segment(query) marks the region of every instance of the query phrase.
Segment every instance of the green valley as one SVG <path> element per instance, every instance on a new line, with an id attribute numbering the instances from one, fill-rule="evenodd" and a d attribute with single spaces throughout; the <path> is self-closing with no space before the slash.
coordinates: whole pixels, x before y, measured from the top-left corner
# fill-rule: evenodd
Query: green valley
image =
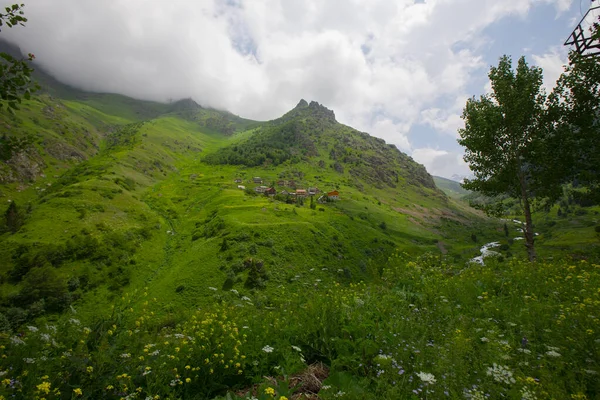
<path id="1" fill-rule="evenodd" d="M 588 194 L 588 187 L 578 182 L 561 185 L 562 194 L 548 201 L 532 201 L 537 261 L 527 261 L 522 204 L 515 196 L 486 197 L 446 178 L 436 177 L 394 145 L 336 121 L 334 111 L 317 102 L 303 100 L 282 116 L 268 121 L 251 120 L 186 99 L 162 103 L 110 93 L 91 93 L 62 84 L 37 66 L 33 76 L 42 90 L 18 103 L 18 110 L 0 109 L 0 399 L 206 399 L 223 400 L 358 399 L 592 399 L 600 397 L 600 207 Z M 478 209 L 497 202 L 503 207 L 497 218 L 488 216 Z M 19 52 L 0 42 L 0 51 Z"/>

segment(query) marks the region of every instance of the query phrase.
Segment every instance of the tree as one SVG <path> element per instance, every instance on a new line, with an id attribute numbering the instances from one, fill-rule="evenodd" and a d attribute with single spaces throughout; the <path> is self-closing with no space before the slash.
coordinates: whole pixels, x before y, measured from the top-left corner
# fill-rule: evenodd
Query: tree
<path id="1" fill-rule="evenodd" d="M 516 71 L 513 71 L 511 57 L 502 56 L 497 67 L 491 67 L 489 75 L 492 86 L 492 93 L 484 95 L 477 99 L 473 97 L 467 101 L 462 117 L 465 122 L 465 128 L 459 130 L 460 138 L 458 142 L 465 147 L 465 158 L 476 178 L 467 180 L 463 185 L 465 189 L 479 192 L 487 196 L 507 195 L 519 199 L 521 208 L 525 216 L 524 237 L 529 259 L 535 261 L 534 236 L 531 212 L 533 199 L 548 197 L 558 197 L 559 185 L 552 180 L 549 168 L 546 143 L 544 139 L 547 134 L 546 97 L 542 87 L 542 70 L 537 67 L 529 67 L 523 56 L 519 59 Z M 498 207 L 485 210 L 491 213 L 498 211 Z"/>
<path id="2" fill-rule="evenodd" d="M 28 64 L 35 59 L 33 54 L 29 53 L 27 59 L 18 59 L 7 53 L 0 52 L 0 110 L 6 104 L 11 112 L 17 109 L 22 98 L 29 99 L 32 92 L 39 88 L 31 80 L 31 74 L 33 70 Z M 5 8 L 5 13 L 0 13 L 0 28 L 4 25 L 10 28 L 19 25 L 23 26 L 27 20 L 24 16 L 23 8 L 23 4 L 16 4 Z"/>
<path id="3" fill-rule="evenodd" d="M 573 183 L 586 186 L 589 190 L 589 195 L 593 202 L 598 203 L 600 199 L 600 146 L 600 57 L 588 57 L 580 55 L 575 51 L 571 51 L 569 58 L 569 64 L 559 79 L 556 87 L 550 96 L 549 101 L 550 118 L 552 122 L 552 131 L 549 137 L 550 145 L 554 150 L 553 164 L 560 166 L 556 171 L 565 183 Z M 594 24 L 595 35 L 600 35 L 600 25 Z"/>
<path id="4" fill-rule="evenodd" d="M 8 228 L 12 233 L 16 233 L 22 225 L 22 221 L 16 204 L 13 200 L 9 205 L 5 213 L 5 221 Z"/>

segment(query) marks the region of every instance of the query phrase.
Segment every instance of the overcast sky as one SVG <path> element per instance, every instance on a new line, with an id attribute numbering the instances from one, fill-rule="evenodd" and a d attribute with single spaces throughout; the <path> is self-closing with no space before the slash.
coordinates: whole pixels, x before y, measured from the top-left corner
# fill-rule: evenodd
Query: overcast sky
<path id="1" fill-rule="evenodd" d="M 462 124 L 460 116 L 467 97 L 483 94 L 489 86 L 486 73 L 501 55 L 526 56 L 529 62 L 544 67 L 546 85 L 551 86 L 561 72 L 568 50 L 561 45 L 589 5 L 589 0 L 163 0 L 24 0 L 28 26 L 2 30 L 1 36 L 19 44 L 24 52 L 34 53 L 38 62 L 59 80 L 87 90 L 119 93 L 134 97 L 161 101 L 190 97 L 203 105 L 228 110 L 243 117 L 261 120 L 273 119 L 294 107 L 301 98 L 317 101 L 334 110 L 339 121 L 392 143 L 421 163 L 433 174 L 448 177 L 454 174 L 468 174 L 468 169 L 462 160 L 462 149 L 456 142 L 457 130 Z"/>

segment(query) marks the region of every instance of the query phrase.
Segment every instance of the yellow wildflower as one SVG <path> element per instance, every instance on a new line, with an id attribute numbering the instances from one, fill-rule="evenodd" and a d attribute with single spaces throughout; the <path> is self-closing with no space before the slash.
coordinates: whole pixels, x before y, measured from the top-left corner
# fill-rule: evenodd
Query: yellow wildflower
<path id="1" fill-rule="evenodd" d="M 74 389 L 73 390 L 74 394 L 78 396 L 82 396 L 82 394 L 83 394 L 81 389 L 80 388 L 76 388 Z"/>
<path id="2" fill-rule="evenodd" d="M 267 387 L 266 389 L 265 387 L 264 393 L 268 395 L 273 395 L 275 394 L 275 390 L 273 388 L 269 387 Z"/>
<path id="3" fill-rule="evenodd" d="M 39 391 L 45 394 L 47 394 L 50 392 L 51 386 L 50 382 L 42 382 L 42 383 L 36 386 Z"/>

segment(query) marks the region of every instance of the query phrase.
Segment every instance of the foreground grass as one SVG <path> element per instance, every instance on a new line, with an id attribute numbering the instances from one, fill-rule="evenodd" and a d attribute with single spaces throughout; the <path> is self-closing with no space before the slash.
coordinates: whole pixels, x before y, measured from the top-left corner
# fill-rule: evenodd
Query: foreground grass
<path id="1" fill-rule="evenodd" d="M 517 261 L 502 264 L 455 266 L 427 256 L 411 261 L 396 253 L 372 283 L 343 284 L 318 282 L 309 275 L 298 277 L 303 289 L 290 291 L 283 285 L 268 297 L 260 291 L 214 291 L 214 304 L 190 313 L 156 314 L 161 302 L 146 291 L 125 295 L 111 310 L 99 310 L 98 318 L 85 322 L 72 315 L 55 322 L 44 321 L 1 336 L 0 395 L 6 398 L 48 399 L 61 398 L 111 399 L 115 398 L 206 399 L 227 394 L 229 398 L 251 398 L 250 388 L 258 398 L 294 398 L 288 377 L 301 372 L 317 361 L 329 367 L 329 377 L 317 386 L 318 398 L 373 399 L 465 398 L 594 399 L 600 394 L 599 366 L 600 265 L 581 261 L 531 264 Z"/>

